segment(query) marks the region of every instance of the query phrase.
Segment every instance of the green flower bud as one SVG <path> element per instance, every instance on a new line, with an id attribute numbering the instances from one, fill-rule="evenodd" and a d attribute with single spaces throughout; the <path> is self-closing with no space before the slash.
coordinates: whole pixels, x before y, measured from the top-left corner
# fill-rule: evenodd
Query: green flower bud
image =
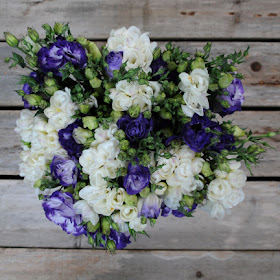
<path id="1" fill-rule="evenodd" d="M 40 107 L 38 108 L 45 109 L 48 105 L 48 104 L 46 100 L 41 100 L 38 106 Z"/>
<path id="2" fill-rule="evenodd" d="M 71 187 L 67 187 L 66 189 L 62 190 L 63 193 L 67 192 L 73 194 L 74 192 L 74 191 L 73 187 L 69 186 Z"/>
<path id="3" fill-rule="evenodd" d="M 109 235 L 110 233 L 110 223 L 109 219 L 105 216 L 104 215 L 101 219 L 101 223 L 102 233 L 106 235 Z"/>
<path id="4" fill-rule="evenodd" d="M 119 225 L 117 223 L 113 222 L 112 223 L 111 225 L 114 230 L 119 231 L 120 229 L 119 230 Z"/>
<path id="5" fill-rule="evenodd" d="M 88 40 L 86 38 L 82 37 L 79 37 L 75 40 L 84 47 L 87 45 Z"/>
<path id="6" fill-rule="evenodd" d="M 184 98 L 183 100 L 183 95 L 182 94 L 178 94 L 175 96 L 175 100 L 181 104 L 182 105 L 186 104 L 185 103 Z"/>
<path id="7" fill-rule="evenodd" d="M 140 159 L 140 164 L 144 166 L 148 166 L 150 164 L 151 160 L 150 156 L 147 154 L 143 155 Z"/>
<path id="8" fill-rule="evenodd" d="M 96 76 L 93 69 L 89 68 L 86 68 L 85 71 L 85 75 L 88 80 L 91 80 Z"/>
<path id="9" fill-rule="evenodd" d="M 74 129 L 72 135 L 75 141 L 79 144 L 84 144 L 86 143 L 88 139 L 93 137 L 93 134 L 91 130 L 85 129 L 81 127 L 78 127 Z"/>
<path id="10" fill-rule="evenodd" d="M 84 128 L 88 128 L 89 130 L 93 130 L 99 127 L 99 122 L 98 122 L 96 117 L 92 116 L 87 116 L 82 118 L 83 126 Z"/>
<path id="11" fill-rule="evenodd" d="M 52 31 L 52 29 L 49 24 L 43 24 L 42 27 L 45 31 L 50 32 Z"/>
<path id="12" fill-rule="evenodd" d="M 41 102 L 43 99 L 42 97 L 36 94 L 31 94 L 27 95 L 27 93 L 24 97 L 25 100 L 32 106 L 39 106 Z"/>
<path id="13" fill-rule="evenodd" d="M 212 169 L 211 171 L 211 167 L 209 163 L 210 162 L 205 161 L 203 164 L 202 170 L 201 173 L 205 176 L 203 177 L 208 177 L 213 174 Z"/>
<path id="14" fill-rule="evenodd" d="M 197 57 L 204 57 L 204 53 L 200 52 L 196 52 L 195 55 Z"/>
<path id="15" fill-rule="evenodd" d="M 93 42 L 88 41 L 86 47 L 90 55 L 91 53 L 93 60 L 97 62 L 98 61 L 100 60 L 102 56 L 100 51 L 96 44 Z"/>
<path id="16" fill-rule="evenodd" d="M 124 131 L 120 129 L 118 130 L 114 133 L 114 137 L 118 140 L 120 141 L 126 138 L 126 135 Z"/>
<path id="17" fill-rule="evenodd" d="M 125 151 L 129 149 L 129 141 L 124 139 L 125 140 L 121 140 L 119 143 L 119 147 L 120 149 Z"/>
<path id="18" fill-rule="evenodd" d="M 50 86 L 56 85 L 56 80 L 53 78 L 51 78 L 45 77 L 44 81 L 45 85 Z"/>
<path id="19" fill-rule="evenodd" d="M 218 84 L 221 89 L 227 88 L 232 82 L 234 79 L 234 77 L 229 73 L 223 73 L 221 78 L 219 79 Z"/>
<path id="20" fill-rule="evenodd" d="M 145 216 L 141 216 L 141 224 L 146 224 L 147 222 L 147 218 Z"/>
<path id="21" fill-rule="evenodd" d="M 136 150 L 133 148 L 129 148 L 128 153 L 129 156 L 134 157 L 136 154 Z"/>
<path id="22" fill-rule="evenodd" d="M 121 167 L 120 170 L 120 176 L 124 177 L 125 176 L 127 175 L 127 169 L 125 167 Z"/>
<path id="23" fill-rule="evenodd" d="M 171 120 L 172 118 L 172 114 L 165 109 L 161 109 L 160 113 L 160 117 L 164 119 Z"/>
<path id="24" fill-rule="evenodd" d="M 111 111 L 110 115 L 111 119 L 112 117 L 115 123 L 116 122 L 123 116 L 123 112 L 119 111 Z"/>
<path id="25" fill-rule="evenodd" d="M 176 69 L 177 69 L 177 64 L 173 61 L 168 61 L 167 64 L 168 70 L 173 71 Z"/>
<path id="26" fill-rule="evenodd" d="M 28 36 L 32 39 L 31 40 L 36 43 L 38 42 L 40 38 L 39 39 L 39 35 L 35 29 L 29 27 L 27 28 L 28 32 Z"/>
<path id="27" fill-rule="evenodd" d="M 266 134 L 268 138 L 269 137 L 273 137 L 277 135 L 279 133 L 274 132 L 270 132 Z"/>
<path id="28" fill-rule="evenodd" d="M 172 43 L 170 42 L 168 42 L 165 46 L 168 51 L 172 49 Z"/>
<path id="29" fill-rule="evenodd" d="M 179 139 L 175 139 L 171 141 L 171 146 L 174 148 L 179 148 L 181 145 L 181 140 Z"/>
<path id="30" fill-rule="evenodd" d="M 36 188 L 40 188 L 42 183 L 42 180 L 41 179 L 37 179 L 34 184 L 33 187 Z"/>
<path id="31" fill-rule="evenodd" d="M 152 113 L 149 111 L 145 111 L 144 113 L 143 111 L 143 116 L 148 119 L 150 119 L 152 117 Z"/>
<path id="32" fill-rule="evenodd" d="M 153 60 L 155 60 L 159 58 L 161 54 L 161 49 L 157 47 L 153 52 Z"/>
<path id="33" fill-rule="evenodd" d="M 30 66 L 35 68 L 35 66 L 36 68 L 38 64 L 37 63 L 37 57 L 27 57 L 26 59 L 28 63 Z"/>
<path id="34" fill-rule="evenodd" d="M 236 126 L 233 126 L 233 135 L 236 137 L 242 137 L 246 135 L 244 129 L 243 131 L 240 127 Z"/>
<path id="35" fill-rule="evenodd" d="M 73 35 L 68 35 L 66 39 L 67 41 L 72 42 L 74 41 L 74 39 Z"/>
<path id="36" fill-rule="evenodd" d="M 5 63 L 9 63 L 11 59 L 10 57 L 6 57 L 4 60 Z"/>
<path id="37" fill-rule="evenodd" d="M 228 101 L 223 100 L 221 101 L 220 102 L 223 108 L 230 108 L 230 105 Z"/>
<path id="38" fill-rule="evenodd" d="M 108 96 L 104 96 L 104 98 L 103 99 L 105 103 L 109 104 L 111 102 L 111 98 Z"/>
<path id="39" fill-rule="evenodd" d="M 8 32 L 4 32 L 5 39 L 8 45 L 12 47 L 17 47 L 19 43 L 18 39 L 10 33 Z"/>
<path id="40" fill-rule="evenodd" d="M 226 156 L 229 154 L 229 151 L 225 149 L 224 149 L 221 151 L 221 155 Z"/>
<path id="41" fill-rule="evenodd" d="M 203 59 L 201 57 L 197 57 L 191 64 L 191 69 L 193 70 L 197 68 L 205 69 L 203 68 L 205 68 L 205 64 Z"/>
<path id="42" fill-rule="evenodd" d="M 95 232 L 100 226 L 100 222 L 99 222 L 95 225 L 94 225 L 90 222 L 88 222 L 87 225 L 87 230 L 90 232 Z"/>
<path id="43" fill-rule="evenodd" d="M 93 89 L 94 88 L 99 88 L 101 86 L 102 82 L 102 80 L 101 80 L 96 77 L 94 77 L 94 78 L 89 81 L 89 82 Z"/>
<path id="44" fill-rule="evenodd" d="M 80 104 L 79 106 L 79 110 L 81 113 L 86 114 L 90 111 L 91 107 L 89 104 Z"/>
<path id="45" fill-rule="evenodd" d="M 163 128 L 165 129 L 161 129 L 161 131 L 164 137 L 167 138 L 168 138 L 174 135 L 173 131 L 171 130 L 173 129 L 167 128 Z"/>
<path id="46" fill-rule="evenodd" d="M 162 57 L 163 60 L 167 62 L 168 61 L 170 61 L 171 53 L 172 52 L 168 50 L 168 51 L 163 52 Z"/>
<path id="47" fill-rule="evenodd" d="M 154 112 L 159 112 L 160 110 L 160 106 L 155 106 L 153 109 Z"/>
<path id="48" fill-rule="evenodd" d="M 184 62 L 179 64 L 177 68 L 177 72 L 180 73 L 185 72 L 187 68 L 188 64 L 188 62 L 186 61 Z"/>
<path id="49" fill-rule="evenodd" d="M 228 173 L 230 172 L 230 168 L 228 163 L 227 162 L 223 162 L 218 164 L 218 169 L 222 171 L 224 171 Z"/>
<path id="50" fill-rule="evenodd" d="M 210 91 L 214 91 L 218 90 L 218 84 L 210 84 L 208 88 Z"/>
<path id="51" fill-rule="evenodd" d="M 58 87 L 56 86 L 45 86 L 44 89 L 48 94 L 52 96 L 57 90 L 58 92 Z"/>
<path id="52" fill-rule="evenodd" d="M 175 84 L 173 83 L 175 82 L 170 82 L 167 87 L 166 90 L 166 92 L 170 95 L 174 94 L 173 93 L 176 89 L 177 88 Z"/>
<path id="53" fill-rule="evenodd" d="M 107 239 L 106 248 L 106 249 L 110 251 L 112 254 L 115 253 L 116 247 L 116 245 L 114 241 L 109 239 L 108 241 Z"/>
<path id="54" fill-rule="evenodd" d="M 187 207 L 191 209 L 193 205 L 194 201 L 194 197 L 191 197 L 187 195 L 184 195 L 182 200 L 185 204 Z"/>
<path id="55" fill-rule="evenodd" d="M 128 205 L 132 206 L 136 206 L 138 201 L 137 196 L 138 195 L 133 194 L 135 195 L 130 195 L 126 193 L 125 192 L 124 202 Z"/>
<path id="56" fill-rule="evenodd" d="M 131 117 L 134 118 L 138 118 L 139 115 L 141 110 L 139 105 L 138 104 L 134 104 L 136 105 L 132 105 L 129 109 L 128 112 Z"/>
<path id="57" fill-rule="evenodd" d="M 56 24 L 55 22 L 54 28 L 54 32 L 59 35 L 61 35 L 63 30 L 63 24 L 62 24 L 58 22 Z"/>
<path id="58" fill-rule="evenodd" d="M 145 188 L 139 193 L 142 198 L 143 196 L 143 198 L 147 197 L 150 192 L 150 189 L 151 188 L 147 187 Z"/>
<path id="59" fill-rule="evenodd" d="M 249 154 L 255 154 L 255 155 L 265 152 L 265 149 L 264 149 L 257 145 L 250 145 L 247 150 Z"/>
<path id="60" fill-rule="evenodd" d="M 230 66 L 230 71 L 233 72 L 237 71 L 237 68 L 233 66 Z"/>

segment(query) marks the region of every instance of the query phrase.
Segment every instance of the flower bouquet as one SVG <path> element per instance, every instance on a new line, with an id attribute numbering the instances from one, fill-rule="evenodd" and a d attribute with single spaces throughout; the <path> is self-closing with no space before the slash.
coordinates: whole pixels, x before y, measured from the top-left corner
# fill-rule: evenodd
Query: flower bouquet
<path id="1" fill-rule="evenodd" d="M 210 59 L 211 44 L 207 42 L 202 52 L 188 53 L 170 43 L 161 49 L 136 27 L 112 30 L 106 44 L 99 48 L 96 44 L 82 37 L 74 38 L 67 24 L 56 23 L 53 28 L 47 24 L 43 25 L 46 35 L 44 39 L 40 39 L 36 30 L 29 28 L 27 36 L 19 40 L 10 33 L 5 33 L 7 43 L 21 51 L 25 57 L 15 53 L 4 60 L 13 67 L 18 65 L 31 71 L 30 75 L 21 77 L 22 90 L 17 91 L 24 103 L 16 130 L 22 138 L 20 173 L 26 184 L 34 186 L 37 191 L 47 218 L 61 227 L 67 233 L 76 236 L 85 235 L 92 247 L 104 247 L 112 252 L 125 247 L 139 234 L 146 234 L 147 223 L 153 225 L 160 216 L 192 217 L 196 209 L 206 210 L 211 217 L 221 219 L 244 199 L 245 173 L 240 167 L 242 160 L 251 172 L 250 165 L 258 163 L 259 156 L 269 146 L 262 138 L 275 136 L 276 132 L 253 136 L 251 132 L 237 126 L 230 121 L 224 121 L 220 118 L 240 110 L 244 99 L 244 91 L 241 81 L 244 77 L 237 70 L 236 66 L 244 61 L 249 49 Z"/>

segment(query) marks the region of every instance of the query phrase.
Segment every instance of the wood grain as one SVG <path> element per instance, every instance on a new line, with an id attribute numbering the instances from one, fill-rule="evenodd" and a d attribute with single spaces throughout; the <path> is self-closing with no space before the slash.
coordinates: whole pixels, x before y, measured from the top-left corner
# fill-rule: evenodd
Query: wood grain
<path id="1" fill-rule="evenodd" d="M 16 121 L 19 117 L 21 111 L 0 111 L 0 175 L 18 175 L 19 153 L 21 151 L 20 144 L 20 137 L 13 131 L 16 125 Z M 279 129 L 280 111 L 244 111 L 242 112 L 238 112 L 232 116 L 225 118 L 226 120 L 233 119 L 235 124 L 246 128 L 251 128 L 254 133 L 260 134 Z M 254 166 L 252 169 L 255 176 L 279 176 L 280 164 L 280 136 L 278 136 L 268 140 L 269 143 L 277 148 L 277 151 L 270 150 L 262 157 L 261 166 L 256 168 Z M 248 171 L 246 175 L 250 175 Z"/>
<path id="2" fill-rule="evenodd" d="M 71 22 L 72 30 L 75 35 L 82 35 L 89 38 L 107 38 L 111 29 L 126 26 L 135 25 L 147 32 L 150 32 L 150 36 L 156 38 L 178 38 L 182 39 L 197 38 L 240 38 L 249 39 L 279 38 L 279 32 L 280 22 L 279 18 L 280 10 L 278 0 L 263 1 L 259 0 L 232 0 L 228 1 L 218 0 L 202 0 L 198 1 L 190 0 L 185 1 L 177 0 L 172 1 L 166 0 L 147 0 L 143 1 L 129 0 L 85 0 L 81 1 L 75 0 L 64 1 L 60 0 L 21 1 L 1 0 L 0 25 L 4 31 L 9 30 L 17 36 L 24 34 L 28 24 L 38 29 L 42 24 L 58 22 Z M 0 39 L 3 39 L 3 33 L 1 32 Z"/>
<path id="3" fill-rule="evenodd" d="M 280 250 L 280 234 L 279 230 L 280 224 L 280 203 L 279 199 L 280 191 L 280 182 L 246 182 L 245 193 L 246 200 L 232 210 L 232 215 L 226 216 L 224 220 L 220 221 L 210 218 L 206 212 L 198 209 L 192 218 L 177 218 L 172 215 L 166 218 L 160 217 L 154 227 L 147 230 L 151 238 L 141 236 L 137 241 L 129 245 L 128 249 L 177 249 L 200 250 L 242 250 L 246 249 L 255 250 Z M 0 247 L 36 247 L 59 248 L 89 248 L 86 237 L 74 237 L 63 232 L 61 228 L 48 220 L 45 216 L 40 202 L 35 194 L 35 190 L 30 187 L 25 186 L 21 180 L 0 180 L 0 187 L 1 194 L 0 201 L 0 212 L 6 214 L 0 215 L 0 236 Z"/>
<path id="4" fill-rule="evenodd" d="M 245 98 L 244 106 L 280 106 L 280 100 L 279 96 L 280 86 L 280 52 L 279 54 L 280 43 L 268 43 L 254 42 L 250 43 L 235 42 L 217 42 L 212 45 L 213 57 L 224 53 L 228 53 L 240 49 L 245 50 L 248 45 L 250 44 L 251 48 L 250 53 L 246 60 L 248 63 L 241 64 L 238 71 L 244 74 L 245 79 L 244 82 L 246 100 Z M 8 65 L 4 63 L 4 58 L 10 56 L 13 50 L 4 43 L 0 43 L 0 85 L 1 89 L 0 94 L 0 106 L 23 106 L 21 99 L 13 90 L 20 89 L 20 85 L 18 85 L 19 75 L 24 74 L 28 75 L 30 71 L 23 70 L 19 68 L 8 69 Z M 197 50 L 201 50 L 205 42 L 177 42 L 176 44 L 180 46 L 187 51 L 193 53 Z M 255 63 L 259 63 L 259 68 L 254 67 Z M 159 42 L 159 45 L 165 45 L 166 42 Z M 98 42 L 99 46 L 103 44 L 102 42 Z"/>
<path id="5" fill-rule="evenodd" d="M 280 252 L 243 252 L 239 251 L 235 252 L 229 251 L 220 252 L 214 251 L 210 252 L 204 251 L 197 252 L 193 251 L 119 251 L 115 256 L 102 251 L 80 250 L 32 249 L 0 249 L 0 261 L 1 274 L 5 280 L 16 280 L 18 279 L 27 280 L 31 279 L 50 280 L 56 279 L 65 280 L 77 279 L 82 280 L 90 279 L 95 280 L 130 280 L 151 279 L 155 280 L 176 279 L 186 279 L 190 280 L 199 278 L 206 279 L 249 280 L 262 280 L 267 279 L 274 280 L 278 280 L 280 276 Z"/>

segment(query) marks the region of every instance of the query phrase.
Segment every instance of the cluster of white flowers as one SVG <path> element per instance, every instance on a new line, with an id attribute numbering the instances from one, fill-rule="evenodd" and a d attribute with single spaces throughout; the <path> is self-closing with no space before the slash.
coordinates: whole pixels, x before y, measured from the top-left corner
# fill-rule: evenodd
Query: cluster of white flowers
<path id="1" fill-rule="evenodd" d="M 113 110 L 118 111 L 126 111 L 133 105 L 139 105 L 141 112 L 147 111 L 151 111 L 152 106 L 151 97 L 157 97 L 161 89 L 160 83 L 154 81 L 150 82 L 149 86 L 145 85 L 140 85 L 137 81 L 129 82 L 126 80 L 122 80 L 116 84 L 116 88 L 110 89 L 110 98 L 113 100 L 112 105 Z"/>
<path id="2" fill-rule="evenodd" d="M 126 62 L 126 70 L 133 69 L 141 67 L 143 71 L 147 73 L 151 71 L 150 66 L 153 60 L 153 52 L 157 45 L 156 42 L 151 43 L 147 33 L 141 34 L 140 29 L 134 26 L 132 26 L 127 29 L 124 27 L 116 30 L 112 30 L 109 38 L 106 45 L 108 50 L 116 52 L 123 51 L 123 63 Z"/>
<path id="3" fill-rule="evenodd" d="M 177 150 L 170 150 L 169 153 L 174 156 L 168 159 L 163 157 L 159 157 L 156 165 L 163 165 L 163 167 L 154 172 L 151 177 L 151 182 L 159 185 L 163 184 L 164 185 L 162 181 L 166 181 L 168 187 L 161 190 L 162 191 L 166 189 L 166 191 L 161 194 L 164 198 L 164 203 L 171 209 L 175 210 L 179 207 L 179 203 L 183 195 L 187 195 L 192 196 L 191 192 L 195 190 L 203 188 L 203 184 L 201 180 L 194 178 L 201 172 L 204 161 L 201 157 L 196 157 L 195 152 L 190 149 L 187 145 L 183 145 Z"/>
<path id="4" fill-rule="evenodd" d="M 178 86 L 184 93 L 183 98 L 186 104 L 187 105 L 182 105 L 182 110 L 188 117 L 192 117 L 194 113 L 196 113 L 201 116 L 204 114 L 203 109 L 209 109 L 209 104 L 207 96 L 208 96 L 207 92 L 209 84 L 209 77 L 208 70 L 206 69 L 195 68 L 190 74 L 184 72 L 179 75 L 181 81 Z"/>
<path id="5" fill-rule="evenodd" d="M 211 181 L 208 187 L 207 198 L 207 203 L 201 208 L 208 212 L 210 216 L 220 219 L 223 219 L 226 213 L 229 213 L 229 209 L 230 209 L 237 205 L 244 200 L 244 193 L 242 189 L 245 185 L 247 178 L 243 170 L 239 169 L 241 165 L 239 162 L 232 162 L 229 164 L 230 168 L 230 173 L 216 169 L 214 172 L 216 179 Z"/>

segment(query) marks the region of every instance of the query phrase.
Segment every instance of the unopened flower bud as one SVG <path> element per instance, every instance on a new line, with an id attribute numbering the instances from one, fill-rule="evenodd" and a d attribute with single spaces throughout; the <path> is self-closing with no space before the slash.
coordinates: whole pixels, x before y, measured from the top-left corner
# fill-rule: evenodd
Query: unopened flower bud
<path id="1" fill-rule="evenodd" d="M 42 180 L 41 179 L 37 179 L 34 184 L 33 187 L 36 188 L 40 188 L 41 184 L 42 184 Z"/>
<path id="2" fill-rule="evenodd" d="M 92 116 L 87 116 L 82 118 L 83 126 L 85 128 L 89 128 L 87 129 L 92 130 L 98 128 L 99 124 L 99 122 L 98 122 L 96 117 Z"/>
<path id="3" fill-rule="evenodd" d="M 114 133 L 114 137 L 118 140 L 120 141 L 126 138 L 126 135 L 124 131 L 120 129 L 118 130 Z"/>
<path id="4" fill-rule="evenodd" d="M 86 114 L 90 111 L 91 107 L 89 104 L 80 104 L 79 106 L 79 110 L 82 114 Z"/>
<path id="5" fill-rule="evenodd" d="M 165 99 L 166 95 L 164 92 L 160 92 L 162 93 L 159 93 L 155 100 L 156 100 L 157 103 L 159 103 L 163 101 Z"/>
<path id="6" fill-rule="evenodd" d="M 8 32 L 4 32 L 5 39 L 8 45 L 12 47 L 17 47 L 19 43 L 18 39 L 15 36 Z"/>
<path id="7" fill-rule="evenodd" d="M 179 64 L 177 68 L 177 72 L 180 73 L 185 72 L 187 68 L 188 64 L 188 62 L 186 61 L 184 62 Z"/>
<path id="8" fill-rule="evenodd" d="M 45 85 L 50 86 L 56 85 L 56 80 L 53 78 L 46 77 L 44 80 Z"/>
<path id="9" fill-rule="evenodd" d="M 274 132 L 270 132 L 266 134 L 268 138 L 269 137 L 273 137 L 277 135 L 279 133 Z"/>
<path id="10" fill-rule="evenodd" d="M 47 93 L 52 96 L 57 90 L 58 92 L 58 87 L 54 85 L 52 86 L 45 86 L 44 88 Z"/>
<path id="11" fill-rule="evenodd" d="M 244 130 L 243 130 L 239 127 L 238 126 L 234 126 L 233 129 L 233 135 L 236 137 L 242 137 L 246 135 Z"/>
<path id="12" fill-rule="evenodd" d="M 223 74 L 225 73 L 223 73 L 221 78 L 219 79 L 218 84 L 221 89 L 227 88 L 232 82 L 234 79 L 234 77 L 229 73 Z"/>
<path id="13" fill-rule="evenodd" d="M 89 138 L 93 137 L 93 134 L 91 130 L 85 129 L 81 127 L 78 127 L 74 129 L 72 135 L 75 141 L 79 144 L 85 144 Z"/>
<path id="14" fill-rule="evenodd" d="M 169 51 L 165 51 L 162 55 L 162 59 L 167 62 L 168 61 L 170 61 L 171 53 L 171 51 L 167 50 Z"/>
<path id="15" fill-rule="evenodd" d="M 160 112 L 160 117 L 164 119 L 171 120 L 172 118 L 172 114 L 165 109 L 162 109 Z"/>
<path id="16" fill-rule="evenodd" d="M 184 195 L 182 200 L 187 207 L 191 209 L 193 205 L 194 201 L 194 197 L 191 197 L 187 195 Z"/>
<path id="17" fill-rule="evenodd" d="M 120 149 L 125 151 L 129 149 L 129 143 L 130 145 L 129 141 L 124 139 L 123 141 L 122 139 L 119 143 L 119 147 Z"/>
<path id="18" fill-rule="evenodd" d="M 134 157 L 136 154 L 136 149 L 132 148 L 129 148 L 128 153 L 129 156 Z"/>
<path id="19" fill-rule="evenodd" d="M 94 225 L 90 222 L 88 222 L 87 225 L 87 229 L 88 231 L 94 233 L 92 232 L 96 232 L 96 231 L 100 226 L 100 222 L 99 222 L 95 225 Z"/>
<path id="20" fill-rule="evenodd" d="M 88 68 L 86 68 L 85 71 L 85 75 L 88 80 L 91 80 L 96 76 L 93 70 L 94 69 Z"/>
<path id="21" fill-rule="evenodd" d="M 257 145 L 250 145 L 248 148 L 248 153 L 251 154 L 255 154 L 255 155 L 265 152 L 265 149 L 264 149 Z"/>
<path id="22" fill-rule="evenodd" d="M 165 129 L 161 129 L 161 131 L 164 137 L 167 138 L 168 138 L 174 135 L 173 131 L 169 128 L 163 128 Z"/>
<path id="23" fill-rule="evenodd" d="M 147 154 L 143 154 L 145 155 L 141 156 L 140 160 L 140 164 L 144 166 L 148 166 L 150 164 L 151 160 L 150 156 Z"/>
<path id="24" fill-rule="evenodd" d="M 62 24 L 58 22 L 56 24 L 55 22 L 54 28 L 54 32 L 59 35 L 61 35 L 63 30 L 63 24 Z"/>
<path id="25" fill-rule="evenodd" d="M 101 80 L 96 77 L 94 77 L 94 78 L 89 81 L 89 82 L 93 89 L 94 88 L 99 88 L 101 86 L 102 82 L 102 80 Z"/>
<path id="26" fill-rule="evenodd" d="M 143 196 L 143 198 L 147 197 L 150 192 L 150 189 L 151 188 L 147 187 L 145 188 L 139 193 L 142 198 Z"/>
<path id="27" fill-rule="evenodd" d="M 150 119 L 152 117 L 152 113 L 150 111 L 147 111 L 143 112 L 144 119 L 145 118 Z"/>
<path id="28" fill-rule="evenodd" d="M 201 173 L 205 176 L 203 177 L 208 177 L 213 174 L 213 173 L 210 166 L 209 162 L 205 161 L 203 164 L 203 165 Z"/>
<path id="29" fill-rule="evenodd" d="M 82 37 L 79 37 L 75 40 L 84 47 L 86 46 L 88 40 L 86 38 Z"/>
<path id="30" fill-rule="evenodd" d="M 106 248 L 106 249 L 110 251 L 111 253 L 115 253 L 116 247 L 116 245 L 114 241 L 109 239 L 108 241 L 107 239 Z"/>
<path id="31" fill-rule="evenodd" d="M 182 94 L 178 94 L 175 96 L 175 100 L 181 104 L 182 105 L 186 104 L 185 103 L 184 98 L 183 100 L 183 95 Z"/>
<path id="32" fill-rule="evenodd" d="M 145 216 L 141 216 L 141 224 L 146 224 L 147 222 L 147 218 Z"/>
<path id="33" fill-rule="evenodd" d="M 173 61 L 168 61 L 167 64 L 168 70 L 173 71 L 176 69 L 177 69 L 177 64 Z"/>
<path id="34" fill-rule="evenodd" d="M 106 235 L 109 235 L 110 233 L 110 222 L 108 218 L 104 216 L 101 219 L 101 223 L 102 233 Z"/>
<path id="35" fill-rule="evenodd" d="M 73 35 L 68 35 L 66 39 L 67 41 L 72 42 L 74 41 L 74 39 Z"/>
<path id="36" fill-rule="evenodd" d="M 175 139 L 171 141 L 171 146 L 174 148 L 179 148 L 181 145 L 181 140 L 179 139 Z"/>
<path id="37" fill-rule="evenodd" d="M 32 39 L 31 40 L 36 43 L 38 42 L 40 38 L 39 39 L 39 35 L 38 32 L 34 29 L 29 27 L 27 28 L 28 32 L 28 36 Z"/>
<path id="38" fill-rule="evenodd" d="M 96 44 L 93 42 L 88 41 L 86 47 L 89 53 L 90 54 L 91 54 L 94 61 L 99 61 L 101 59 L 101 55 L 102 56 L 100 51 Z"/>
<path id="39" fill-rule="evenodd" d="M 195 55 L 197 57 L 204 57 L 204 53 L 200 52 L 196 52 Z"/>
<path id="40" fill-rule="evenodd" d="M 37 57 L 27 57 L 26 59 L 29 65 L 34 68 L 37 67 L 38 63 L 37 65 Z"/>
<path id="41" fill-rule="evenodd" d="M 205 64 L 203 59 L 201 57 L 197 57 L 191 64 L 191 69 L 193 70 L 197 68 L 205 69 L 203 68 L 205 68 Z"/>
<path id="42" fill-rule="evenodd" d="M 36 94 L 31 94 L 27 95 L 27 93 L 24 97 L 25 100 L 32 106 L 39 106 L 41 102 L 43 99 L 42 97 Z"/>
<path id="43" fill-rule="evenodd" d="M 119 111 L 111 111 L 110 116 L 112 119 L 113 117 L 113 121 L 116 122 L 123 116 L 123 112 Z"/>
<path id="44" fill-rule="evenodd" d="M 155 60 L 159 58 L 161 54 L 161 49 L 157 47 L 153 52 L 153 60 Z"/>
<path id="45" fill-rule="evenodd" d="M 210 84 L 208 88 L 210 91 L 214 91 L 218 90 L 218 84 Z"/>
<path id="46" fill-rule="evenodd" d="M 155 106 L 153 109 L 154 112 L 159 112 L 160 110 L 160 106 Z"/>
<path id="47" fill-rule="evenodd" d="M 235 72 L 237 71 L 237 68 L 233 66 L 230 66 L 230 71 Z"/>
<path id="48" fill-rule="evenodd" d="M 132 206 L 136 206 L 137 204 L 138 198 L 137 200 L 137 195 L 133 194 L 135 195 L 130 195 L 126 193 L 125 192 L 124 200 L 126 204 Z"/>
<path id="49" fill-rule="evenodd" d="M 139 105 L 137 104 L 135 104 L 131 106 L 128 111 L 129 115 L 133 118 L 138 118 L 139 115 L 141 110 Z"/>
<path id="50" fill-rule="evenodd" d="M 218 169 L 225 172 L 229 173 L 230 171 L 230 167 L 228 163 L 227 162 L 223 162 L 218 164 Z"/>

